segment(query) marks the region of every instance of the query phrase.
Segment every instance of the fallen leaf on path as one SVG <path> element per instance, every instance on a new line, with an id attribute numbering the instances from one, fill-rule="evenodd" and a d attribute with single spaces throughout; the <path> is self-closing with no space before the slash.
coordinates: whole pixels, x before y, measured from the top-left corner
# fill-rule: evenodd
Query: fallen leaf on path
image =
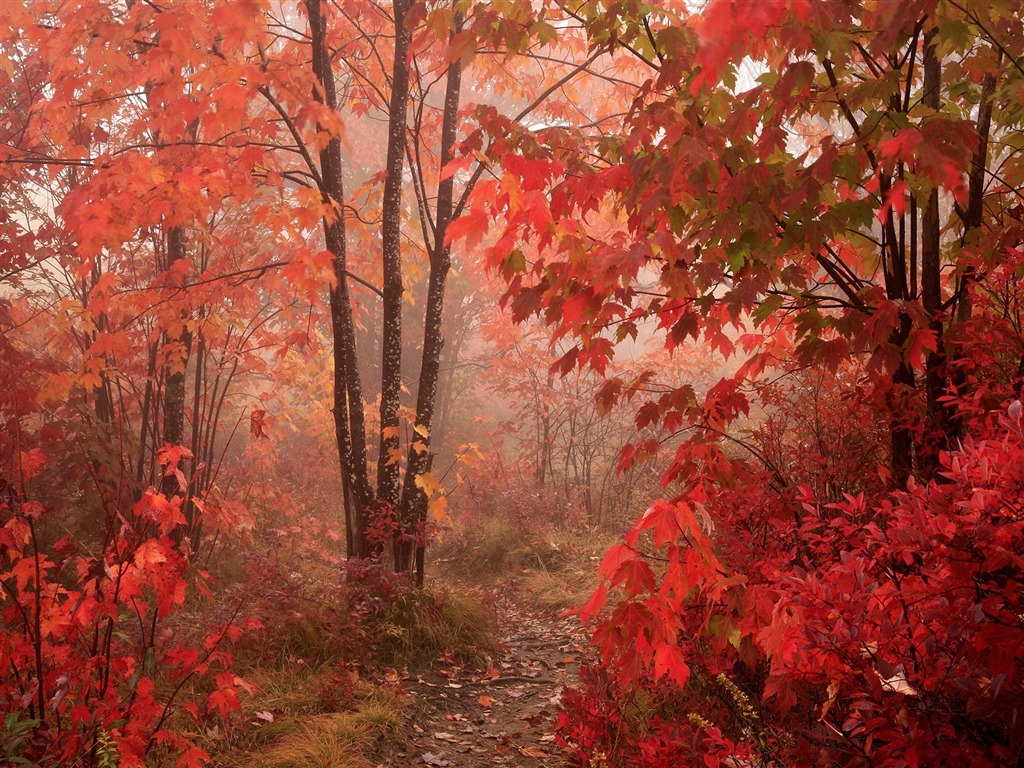
<path id="1" fill-rule="evenodd" d="M 482 695 L 478 697 L 478 701 L 481 706 L 487 708 L 491 708 L 494 703 L 494 699 L 491 697 L 486 695 Z"/>
<path id="2" fill-rule="evenodd" d="M 526 757 L 537 758 L 541 758 L 548 757 L 548 753 L 544 750 L 538 747 L 530 747 L 528 748 L 522 748 L 519 750 L 520 754 Z"/>
<path id="3" fill-rule="evenodd" d="M 426 752 L 421 757 L 422 761 L 428 765 L 442 767 L 450 765 L 450 761 L 444 758 L 442 753 L 436 753 Z"/>

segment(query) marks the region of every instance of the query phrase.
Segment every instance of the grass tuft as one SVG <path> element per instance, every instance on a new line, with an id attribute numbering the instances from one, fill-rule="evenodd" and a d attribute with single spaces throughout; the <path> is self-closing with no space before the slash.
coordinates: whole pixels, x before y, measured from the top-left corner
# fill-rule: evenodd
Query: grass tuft
<path id="1" fill-rule="evenodd" d="M 590 598 L 598 584 L 597 571 L 595 567 L 588 570 L 573 568 L 554 573 L 547 571 L 534 571 L 524 575 L 521 584 L 526 600 L 535 607 L 547 611 L 562 611 L 582 607 Z"/>
<path id="2" fill-rule="evenodd" d="M 230 756 L 222 756 L 218 763 L 226 768 L 365 768 L 370 765 L 370 757 L 382 750 L 391 750 L 404 742 L 403 718 L 404 700 L 396 690 L 359 681 L 356 685 L 355 697 L 358 703 L 351 711 L 281 717 L 260 727 L 258 735 L 245 751 L 233 750 Z"/>
<path id="3" fill-rule="evenodd" d="M 361 746 L 369 737 L 369 727 L 348 713 L 315 716 L 308 719 L 254 761 L 261 768 L 363 768 L 369 764 Z"/>
<path id="4" fill-rule="evenodd" d="M 496 648 L 496 614 L 484 602 L 477 592 L 438 590 L 433 591 L 411 590 L 400 595 L 391 603 L 378 628 L 378 637 L 382 643 L 381 658 L 396 666 L 405 665 L 414 666 L 431 662 L 447 652 L 461 663 L 468 665 L 480 665 Z"/>

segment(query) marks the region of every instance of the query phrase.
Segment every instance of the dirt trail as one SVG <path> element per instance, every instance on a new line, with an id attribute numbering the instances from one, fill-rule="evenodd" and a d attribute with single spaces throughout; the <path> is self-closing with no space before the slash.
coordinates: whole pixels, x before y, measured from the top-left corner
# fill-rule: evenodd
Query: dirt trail
<path id="1" fill-rule="evenodd" d="M 409 744 L 380 765 L 385 767 L 426 766 L 461 768 L 496 765 L 538 768 L 563 764 L 552 733 L 563 685 L 575 683 L 577 666 L 588 644 L 578 619 L 522 608 L 508 592 L 495 598 L 501 645 L 487 672 L 474 671 L 451 664 L 440 664 L 436 669 L 401 682 L 411 695 Z"/>

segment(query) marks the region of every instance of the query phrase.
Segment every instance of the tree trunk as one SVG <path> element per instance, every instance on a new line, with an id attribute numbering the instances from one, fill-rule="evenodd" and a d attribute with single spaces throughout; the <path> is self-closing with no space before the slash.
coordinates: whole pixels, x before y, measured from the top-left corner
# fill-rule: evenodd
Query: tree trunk
<path id="1" fill-rule="evenodd" d="M 330 139 L 320 153 L 321 193 L 332 210 L 324 218 L 325 245 L 333 257 L 332 263 L 335 280 L 330 292 L 331 323 L 333 336 L 333 412 L 343 486 L 348 554 L 349 558 L 366 558 L 374 554 L 366 535 L 366 514 L 373 496 L 366 470 L 366 436 L 351 301 L 347 280 L 346 232 L 340 138 L 336 136 Z M 326 22 L 320 0 L 306 0 L 312 47 L 312 67 L 320 87 L 315 97 L 333 111 L 338 109 L 334 75 L 326 39 Z"/>
<path id="2" fill-rule="evenodd" d="M 416 425 L 419 429 L 418 439 L 425 443 L 422 451 L 410 450 L 400 509 L 400 520 L 404 534 L 395 549 L 395 568 L 402 572 L 412 567 L 410 559 L 415 544 L 416 584 L 422 585 L 424 578 L 424 529 L 427 512 L 427 500 L 423 492 L 415 483 L 415 478 L 427 472 L 431 461 L 429 449 L 435 411 L 441 357 L 444 341 L 442 333 L 446 284 L 451 264 L 450 246 L 446 242 L 447 228 L 454 214 L 454 178 L 450 175 L 439 182 L 434 237 L 429 251 L 430 269 L 424 330 L 424 339 L 416 408 Z M 461 94 L 461 63 L 457 59 L 450 64 L 447 72 L 440 155 L 441 168 L 453 158 L 457 129 L 457 118 Z M 453 34 L 461 27 L 461 15 L 456 13 Z"/>
<path id="3" fill-rule="evenodd" d="M 895 488 L 904 489 L 913 470 L 914 448 L 914 431 L 909 414 L 914 412 L 905 401 L 915 389 L 916 382 L 913 368 L 905 362 L 901 362 L 893 376 L 893 390 L 889 404 L 890 416 L 890 437 L 892 482 Z M 901 326 L 892 334 L 892 343 L 898 349 L 902 349 L 907 342 L 912 325 L 908 316 L 901 314 Z"/>
<path id="4" fill-rule="evenodd" d="M 925 375 L 926 411 L 926 427 L 920 453 L 920 471 L 925 480 L 930 478 L 938 468 L 939 452 L 944 445 L 948 427 L 945 407 L 939 399 L 947 392 L 944 347 L 944 327 L 941 288 L 940 218 L 938 188 L 932 188 L 923 207 L 921 223 L 921 271 L 922 303 L 929 320 L 929 327 L 935 336 L 936 350 L 927 355 Z M 923 104 L 937 111 L 940 107 L 941 64 L 935 48 L 934 39 L 937 30 L 933 29 L 926 34 L 923 63 Z"/>
<path id="5" fill-rule="evenodd" d="M 180 447 L 185 444 L 184 430 L 186 391 L 186 370 L 191 350 L 192 334 L 188 326 L 188 315 L 184 312 L 181 318 L 181 327 L 176 336 L 167 338 L 167 346 L 174 345 L 180 346 L 180 350 L 171 350 L 172 354 L 181 355 L 180 363 L 166 365 L 162 410 L 163 418 L 162 443 Z M 167 230 L 167 268 L 170 269 L 177 262 L 187 258 L 187 232 L 182 226 L 173 226 Z M 168 497 L 182 492 L 175 475 L 170 475 L 163 478 L 161 484 L 161 492 Z"/>
<path id="6" fill-rule="evenodd" d="M 984 211 L 983 207 L 993 104 L 996 82 L 995 75 L 987 74 L 982 81 L 977 122 L 978 146 L 972 158 L 968 187 L 968 198 L 962 221 L 964 226 L 961 247 L 970 247 L 971 242 L 981 235 Z M 968 385 L 966 367 L 960 364 L 970 353 L 961 340 L 955 336 L 948 349 L 951 386 L 962 398 Z M 958 325 L 965 323 L 970 319 L 972 306 L 970 286 L 976 278 L 974 267 L 968 266 L 960 277 L 956 293 L 954 320 Z M 962 418 L 955 412 L 950 415 L 950 438 L 955 439 L 963 436 L 964 429 Z"/>
<path id="7" fill-rule="evenodd" d="M 408 109 L 409 71 L 408 54 L 411 35 L 404 21 L 410 0 L 393 0 L 395 42 L 389 111 L 389 125 L 385 180 L 382 207 L 383 324 L 381 359 L 380 438 L 377 471 L 377 501 L 379 513 L 396 513 L 399 505 L 400 483 L 400 463 L 394 459 L 400 447 L 398 409 L 400 405 L 402 356 L 402 318 L 403 294 L 401 248 L 402 210 L 402 193 Z M 396 539 L 396 561 L 398 555 Z"/>

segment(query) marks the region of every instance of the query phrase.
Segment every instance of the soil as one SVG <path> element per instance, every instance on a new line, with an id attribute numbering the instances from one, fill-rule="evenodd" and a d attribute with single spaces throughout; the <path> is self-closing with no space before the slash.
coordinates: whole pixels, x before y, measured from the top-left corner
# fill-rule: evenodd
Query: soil
<path id="1" fill-rule="evenodd" d="M 410 737 L 404 749 L 388 757 L 378 768 L 429 766 L 465 768 L 494 765 L 533 768 L 561 766 L 565 763 L 554 740 L 553 728 L 564 685 L 576 683 L 579 660 L 586 652 L 588 639 L 577 617 L 525 608 L 516 602 L 513 589 L 493 598 L 499 621 L 500 649 L 485 671 L 473 670 L 446 662 L 429 671 L 407 677 L 401 684 L 411 696 L 408 731 Z"/>

